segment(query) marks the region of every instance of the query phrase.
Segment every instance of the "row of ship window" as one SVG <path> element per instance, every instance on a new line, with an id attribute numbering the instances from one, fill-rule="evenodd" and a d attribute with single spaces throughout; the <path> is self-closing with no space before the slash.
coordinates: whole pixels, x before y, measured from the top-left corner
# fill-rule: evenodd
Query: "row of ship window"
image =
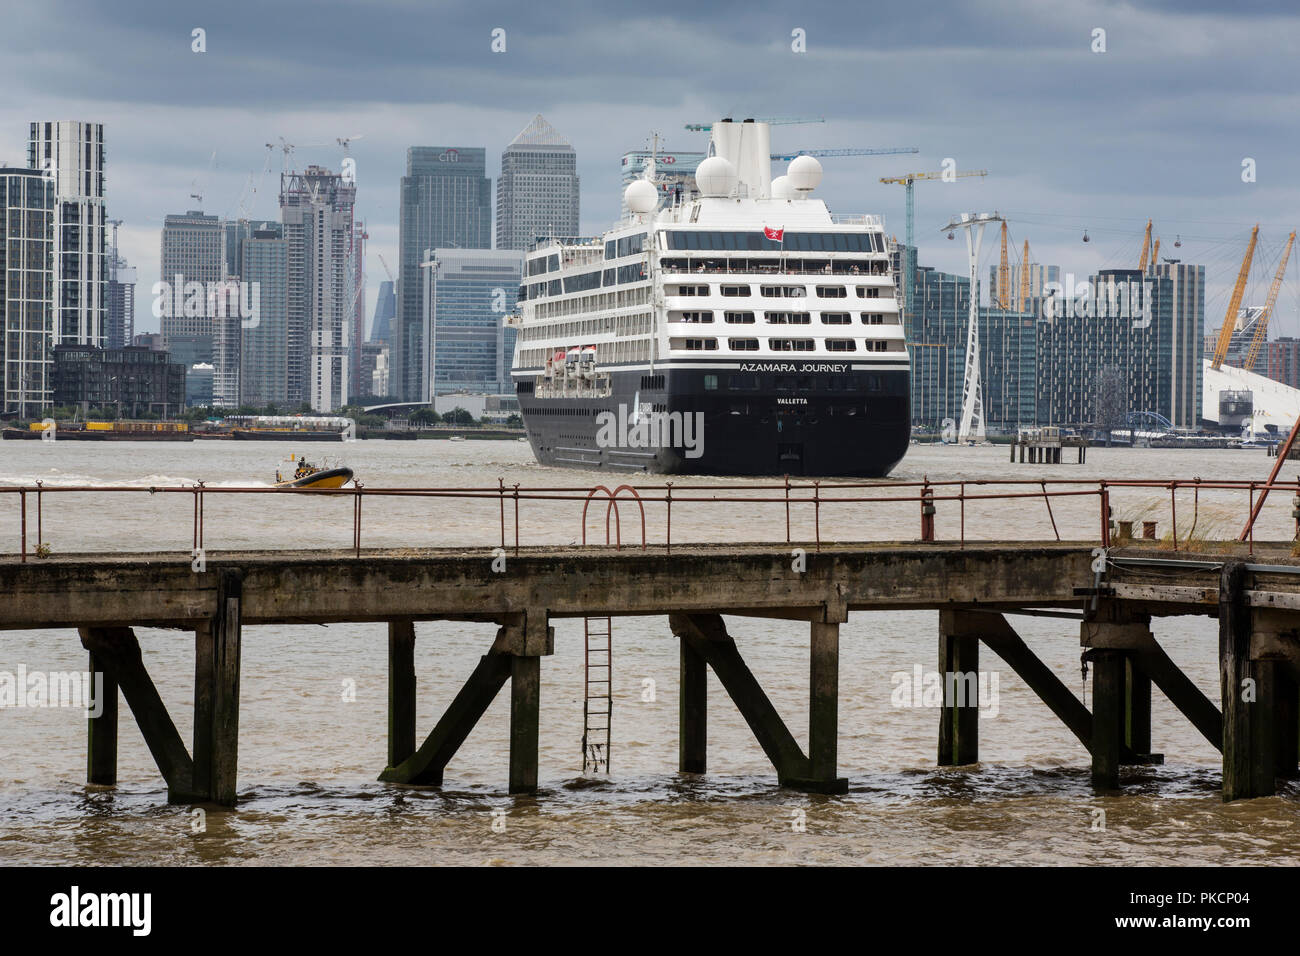
<path id="1" fill-rule="evenodd" d="M 800 285 L 760 285 L 759 296 L 769 298 L 802 298 L 808 296 L 807 287 Z M 707 296 L 711 294 L 709 285 L 683 285 L 675 287 L 671 285 L 665 289 L 666 295 L 689 296 Z M 842 285 L 817 285 L 815 289 L 815 296 L 819 298 L 849 298 L 849 288 Z M 736 285 L 725 284 L 718 286 L 718 293 L 724 297 L 749 297 L 753 295 L 752 286 L 745 284 Z M 879 298 L 880 287 L 872 286 L 856 286 L 855 291 L 857 298 Z"/>
<path id="2" fill-rule="evenodd" d="M 764 321 L 769 324 L 807 325 L 812 323 L 812 312 L 764 311 Z M 715 312 L 711 310 L 691 310 L 678 313 L 670 313 L 667 321 L 696 324 L 712 324 L 715 320 Z M 756 313 L 752 311 L 723 311 L 723 321 L 728 324 L 756 324 Z M 852 315 L 848 312 L 820 312 L 821 325 L 852 325 Z M 881 313 L 859 313 L 861 325 L 886 325 L 886 315 Z"/>
<path id="3" fill-rule="evenodd" d="M 811 352 L 816 350 L 816 340 L 811 338 L 773 338 L 767 340 L 768 350 L 775 352 Z M 670 348 L 691 351 L 715 351 L 720 348 L 717 338 L 685 338 L 670 340 Z M 857 339 L 824 339 L 826 350 L 832 352 L 859 352 Z M 727 338 L 727 347 L 733 351 L 759 351 L 761 341 L 756 338 Z M 861 350 L 867 352 L 889 352 L 889 340 L 864 340 Z"/>

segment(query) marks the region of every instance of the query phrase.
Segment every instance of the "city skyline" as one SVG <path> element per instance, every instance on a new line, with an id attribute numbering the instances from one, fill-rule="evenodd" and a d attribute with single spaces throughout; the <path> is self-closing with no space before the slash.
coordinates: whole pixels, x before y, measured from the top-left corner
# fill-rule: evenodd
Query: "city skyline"
<path id="1" fill-rule="evenodd" d="M 334 140 L 355 136 L 359 214 L 368 225 L 366 315 L 372 314 L 382 272 L 376 253 L 396 261 L 398 184 L 406 148 L 440 141 L 481 144 L 490 155 L 486 175 L 496 181 L 498 151 L 539 111 L 575 146 L 584 187 L 581 232 L 598 232 L 618 217 L 620 157 L 658 130 L 671 150 L 703 149 L 705 137 L 681 127 L 727 115 L 825 115 L 825 125 L 777 127 L 773 143 L 780 148 L 917 145 L 919 155 L 828 160 L 824 193 L 836 211 L 884 213 L 891 232 L 902 235 L 902 191 L 877 183 L 878 177 L 939 168 L 944 158 L 991 172 L 984 181 L 917 188 L 917 235 L 924 263 L 963 273 L 962 255 L 936 229 L 954 211 L 1000 209 L 1040 262 L 1055 262 L 1079 275 L 1136 261 L 1145 220 L 1153 217 L 1166 245 L 1181 236 L 1184 259 L 1207 264 L 1207 322 L 1219 321 L 1235 271 L 1229 254 L 1216 264 L 1207 253 L 1235 244 L 1237 262 L 1251 224 L 1261 221 L 1261 252 L 1275 254 L 1290 226 L 1278 213 L 1296 204 L 1297 186 L 1286 173 L 1295 135 L 1268 120 L 1294 98 L 1282 55 L 1297 34 L 1281 3 L 1246 3 L 1219 15 L 1207 5 L 1070 3 L 1043 10 L 1015 2 L 939 6 L 927 16 L 809 6 L 795 13 L 752 12 L 739 24 L 725 14 L 671 3 L 629 19 L 612 11 L 587 11 L 580 35 L 561 40 L 550 16 L 521 6 L 492 14 L 499 22 L 435 7 L 383 6 L 312 48 L 278 49 L 273 26 L 286 13 L 236 4 L 206 24 L 165 16 L 123 17 L 156 6 L 138 2 L 112 14 L 77 2 L 58 8 L 108 32 L 142 68 L 122 76 L 78 34 L 59 33 L 56 13 L 34 9 L 17 12 L 13 36 L 67 52 L 68 66 L 35 87 L 26 81 L 27 44 L 0 63 L 19 95 L 0 109 L 0 160 L 20 166 L 28 121 L 55 116 L 104 123 L 108 161 L 107 214 L 121 220 L 121 253 L 139 272 L 136 330 L 157 328 L 149 309 L 162 216 L 194 207 L 189 193 L 202 194 L 206 213 L 235 215 L 243 197 L 249 219 L 274 219 L 274 177 L 282 166 L 279 138 L 302 144 L 289 160 L 339 169 L 344 151 Z M 602 85 L 587 82 L 609 68 L 614 76 L 645 36 L 662 36 L 649 83 Z M 356 72 L 348 84 L 318 82 L 331 49 Z M 1278 331 L 1296 333 L 1296 294 L 1279 300 Z M 491 53 L 491 30 L 505 29 L 505 52 Z M 205 53 L 191 52 L 193 29 L 205 29 Z M 1256 182 L 1240 181 L 1245 158 L 1256 162 Z M 805 31 L 805 53 L 791 51 L 795 28 Z M 1095 29 L 1105 29 L 1105 53 L 1093 52 Z M 397 34 L 384 13 L 411 21 Z M 573 75 L 574 49 L 583 51 L 581 76 Z M 248 187 L 270 165 L 255 196 Z"/>

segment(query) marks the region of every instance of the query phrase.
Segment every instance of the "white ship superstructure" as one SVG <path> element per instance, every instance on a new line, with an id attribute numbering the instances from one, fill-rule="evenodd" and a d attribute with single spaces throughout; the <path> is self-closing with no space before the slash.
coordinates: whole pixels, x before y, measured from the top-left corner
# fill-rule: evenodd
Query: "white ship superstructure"
<path id="1" fill-rule="evenodd" d="M 785 175 L 772 181 L 768 127 L 761 123 L 715 123 L 709 157 L 697 168 L 697 191 L 660 208 L 653 163 L 624 192 L 629 218 L 599 239 L 549 239 L 528 253 L 519 307 L 514 376 L 531 442 L 541 461 L 582 467 L 751 474 L 883 474 L 903 455 L 908 433 L 907 380 L 909 364 L 882 221 L 878 216 L 834 216 L 813 192 L 821 182 L 821 165 L 811 156 L 797 156 Z M 652 415 L 699 415 L 706 450 L 693 458 L 669 441 L 665 448 L 599 440 L 600 413 L 619 414 L 622 405 L 635 422 Z M 873 446 L 860 451 L 829 446 L 857 436 Z"/>

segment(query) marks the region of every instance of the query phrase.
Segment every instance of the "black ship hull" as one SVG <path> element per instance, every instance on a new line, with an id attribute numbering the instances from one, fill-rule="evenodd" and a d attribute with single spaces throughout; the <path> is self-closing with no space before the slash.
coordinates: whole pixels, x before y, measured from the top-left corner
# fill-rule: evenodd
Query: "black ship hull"
<path id="1" fill-rule="evenodd" d="M 528 439 L 541 465 L 630 473 L 736 476 L 884 477 L 901 461 L 910 441 L 909 371 L 906 366 L 872 367 L 863 362 L 824 360 L 673 362 L 673 366 L 647 375 L 644 369 L 609 371 L 609 388 L 598 396 L 572 397 L 534 382 L 537 373 L 515 372 L 516 389 Z"/>

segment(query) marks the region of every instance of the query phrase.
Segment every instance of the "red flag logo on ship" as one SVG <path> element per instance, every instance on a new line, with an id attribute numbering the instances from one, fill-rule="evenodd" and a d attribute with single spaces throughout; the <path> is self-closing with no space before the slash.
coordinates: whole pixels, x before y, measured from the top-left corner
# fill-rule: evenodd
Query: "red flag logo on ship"
<path id="1" fill-rule="evenodd" d="M 764 227 L 764 234 L 767 239 L 777 241 L 783 241 L 784 227 L 779 228 Z"/>

